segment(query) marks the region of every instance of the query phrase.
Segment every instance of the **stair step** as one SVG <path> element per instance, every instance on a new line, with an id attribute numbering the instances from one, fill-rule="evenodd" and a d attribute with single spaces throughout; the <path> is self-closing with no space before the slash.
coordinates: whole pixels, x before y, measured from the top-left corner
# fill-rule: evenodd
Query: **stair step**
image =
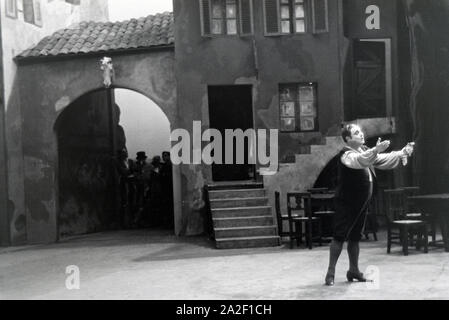
<path id="1" fill-rule="evenodd" d="M 231 208 L 246 207 L 251 206 L 249 207 L 260 206 L 266 206 L 268 203 L 268 198 L 264 197 L 253 197 L 249 198 L 238 198 L 220 199 L 216 199 L 210 200 L 211 209 L 226 208 Z"/>
<path id="2" fill-rule="evenodd" d="M 267 236 L 265 237 L 241 237 L 221 239 L 216 239 L 216 247 L 219 249 L 235 249 L 245 248 L 268 247 L 273 247 L 280 246 L 281 242 L 279 236 Z"/>
<path id="3" fill-rule="evenodd" d="M 235 182 L 219 183 L 208 185 L 209 191 L 227 190 L 246 189 L 263 189 L 263 183 L 260 183 L 245 181 L 243 182 Z"/>
<path id="4" fill-rule="evenodd" d="M 245 227 L 223 228 L 215 228 L 215 238 L 218 239 L 228 238 L 245 237 L 255 237 L 272 236 L 276 236 L 277 234 L 276 226 L 253 226 L 251 227 Z"/>
<path id="5" fill-rule="evenodd" d="M 246 217 L 261 216 L 268 215 L 272 214 L 272 210 L 270 206 L 257 206 L 253 207 L 246 207 L 232 208 L 228 208 L 212 209 L 212 218 L 221 218 L 242 217 Z"/>
<path id="6" fill-rule="evenodd" d="M 222 190 L 210 191 L 209 194 L 209 198 L 212 199 L 219 199 L 240 198 L 263 197 L 267 196 L 266 195 L 266 190 L 264 189 L 233 189 L 231 190 Z"/>
<path id="7" fill-rule="evenodd" d="M 244 217 L 220 218 L 213 219 L 214 224 L 214 228 L 229 228 L 240 227 L 263 226 L 273 226 L 274 224 L 273 218 L 270 214 L 269 216 Z"/>

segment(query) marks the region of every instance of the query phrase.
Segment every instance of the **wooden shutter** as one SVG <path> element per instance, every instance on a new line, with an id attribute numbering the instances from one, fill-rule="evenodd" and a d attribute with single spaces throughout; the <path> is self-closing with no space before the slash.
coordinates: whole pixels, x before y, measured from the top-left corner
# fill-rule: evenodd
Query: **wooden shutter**
<path id="1" fill-rule="evenodd" d="M 240 26 L 240 34 L 243 36 L 252 35 L 253 33 L 253 1 L 251 0 L 240 0 L 239 2 Z"/>
<path id="2" fill-rule="evenodd" d="M 201 32 L 202 36 L 211 36 L 211 1 L 209 0 L 199 0 L 200 11 L 201 27 Z"/>
<path id="3" fill-rule="evenodd" d="M 24 18 L 25 22 L 32 23 L 34 24 L 34 15 L 33 0 L 23 0 L 23 8 Z"/>
<path id="4" fill-rule="evenodd" d="M 323 33 L 328 32 L 328 0 L 312 0 L 312 24 L 313 33 Z"/>
<path id="5" fill-rule="evenodd" d="M 280 15 L 279 10 L 280 12 L 279 0 L 264 0 L 264 7 L 263 5 L 264 11 L 265 33 L 265 35 L 279 35 L 280 33 Z"/>

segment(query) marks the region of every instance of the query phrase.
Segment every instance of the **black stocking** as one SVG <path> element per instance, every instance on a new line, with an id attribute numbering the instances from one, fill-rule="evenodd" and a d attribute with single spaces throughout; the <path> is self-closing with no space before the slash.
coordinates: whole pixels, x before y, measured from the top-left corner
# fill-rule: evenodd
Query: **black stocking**
<path id="1" fill-rule="evenodd" d="M 348 244 L 347 248 L 350 266 L 348 270 L 354 273 L 359 273 L 359 265 L 358 267 L 359 253 L 360 249 L 359 248 L 359 242 L 357 241 L 349 241 Z"/>
<path id="2" fill-rule="evenodd" d="M 329 264 L 328 271 L 328 275 L 335 275 L 335 271 L 336 265 L 343 248 L 343 242 L 337 241 L 334 239 L 331 244 L 330 247 Z"/>

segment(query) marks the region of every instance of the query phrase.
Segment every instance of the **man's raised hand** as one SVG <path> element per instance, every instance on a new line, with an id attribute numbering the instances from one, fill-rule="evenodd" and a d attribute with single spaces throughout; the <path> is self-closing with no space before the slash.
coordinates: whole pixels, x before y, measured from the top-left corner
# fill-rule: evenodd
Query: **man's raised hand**
<path id="1" fill-rule="evenodd" d="M 388 140 L 382 141 L 381 138 L 378 138 L 378 140 L 375 149 L 376 147 L 377 152 L 380 153 L 381 153 L 388 149 L 390 145 L 390 141 Z"/>

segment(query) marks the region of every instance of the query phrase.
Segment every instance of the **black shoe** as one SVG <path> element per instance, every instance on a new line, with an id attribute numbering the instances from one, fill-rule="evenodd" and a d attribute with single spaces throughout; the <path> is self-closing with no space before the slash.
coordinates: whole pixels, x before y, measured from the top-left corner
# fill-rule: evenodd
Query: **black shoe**
<path id="1" fill-rule="evenodd" d="M 357 280 L 359 282 L 365 282 L 369 281 L 364 277 L 363 273 L 360 272 L 356 273 L 349 271 L 347 273 L 347 280 L 350 282 L 354 282 L 352 281 Z"/>
<path id="2" fill-rule="evenodd" d="M 328 286 L 333 286 L 334 284 L 334 275 L 330 274 L 327 274 L 325 278 L 325 285 Z"/>

